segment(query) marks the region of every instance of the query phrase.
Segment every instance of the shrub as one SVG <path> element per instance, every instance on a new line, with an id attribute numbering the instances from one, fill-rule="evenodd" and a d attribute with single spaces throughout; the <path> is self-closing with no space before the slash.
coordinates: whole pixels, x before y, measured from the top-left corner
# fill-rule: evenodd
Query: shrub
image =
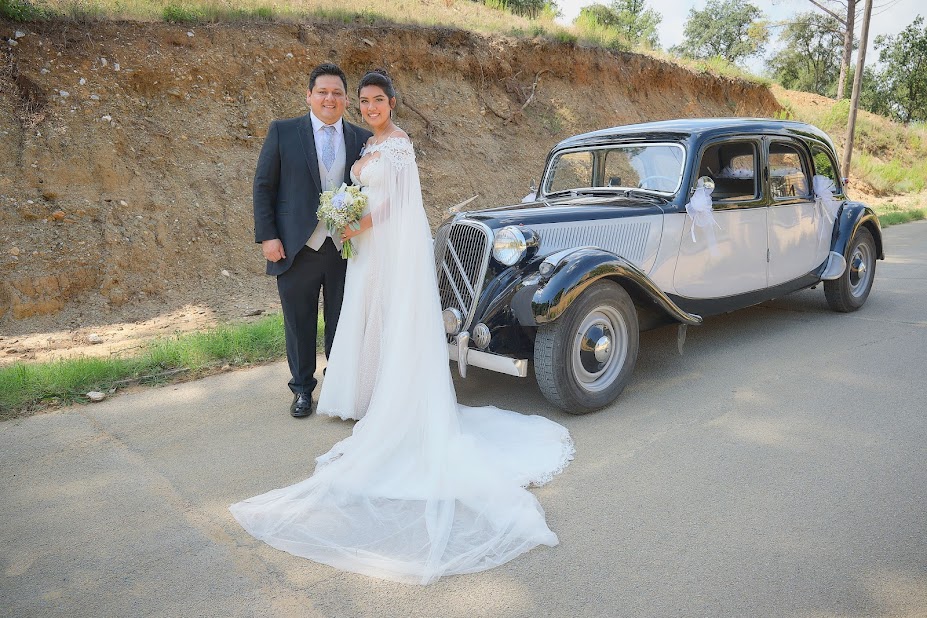
<path id="1" fill-rule="evenodd" d="M 165 21 L 177 23 L 195 23 L 202 20 L 203 15 L 199 9 L 183 5 L 170 3 L 163 7 L 162 16 Z"/>
<path id="2" fill-rule="evenodd" d="M 575 45 L 578 39 L 577 35 L 574 34 L 565 30 L 560 30 L 554 33 L 554 39 L 561 43 L 564 43 L 570 45 Z"/>
<path id="3" fill-rule="evenodd" d="M 38 7 L 28 0 L 0 0 L 0 17 L 16 22 L 22 22 L 33 21 L 41 19 L 45 16 L 43 11 Z"/>

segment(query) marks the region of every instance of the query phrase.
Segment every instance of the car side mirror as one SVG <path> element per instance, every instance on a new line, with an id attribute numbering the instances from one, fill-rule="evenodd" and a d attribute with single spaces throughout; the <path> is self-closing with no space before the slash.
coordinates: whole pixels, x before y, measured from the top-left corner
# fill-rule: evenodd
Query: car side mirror
<path id="1" fill-rule="evenodd" d="M 715 188 L 715 181 L 709 176 L 700 176 L 697 180 L 695 185 L 691 191 L 690 197 L 695 195 L 696 191 L 701 188 L 707 189 L 709 196 Z"/>

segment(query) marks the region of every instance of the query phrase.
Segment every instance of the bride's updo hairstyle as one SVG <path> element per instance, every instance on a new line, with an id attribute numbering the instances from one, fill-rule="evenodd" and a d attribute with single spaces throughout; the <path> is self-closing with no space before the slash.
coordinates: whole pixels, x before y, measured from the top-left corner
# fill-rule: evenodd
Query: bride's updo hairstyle
<path id="1" fill-rule="evenodd" d="M 376 86 L 382 89 L 389 99 L 394 99 L 396 95 L 392 80 L 385 70 L 379 68 L 367 72 L 361 79 L 358 88 L 358 96 L 363 88 L 367 86 Z"/>

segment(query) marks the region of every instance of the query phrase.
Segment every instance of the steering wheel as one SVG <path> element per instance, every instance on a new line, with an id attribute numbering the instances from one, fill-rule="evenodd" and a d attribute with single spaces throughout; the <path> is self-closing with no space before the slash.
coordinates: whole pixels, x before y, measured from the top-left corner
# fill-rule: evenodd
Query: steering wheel
<path id="1" fill-rule="evenodd" d="M 666 181 L 670 188 L 665 190 L 669 191 L 673 187 L 677 184 L 677 179 L 676 179 L 661 175 L 652 175 L 644 178 L 640 180 L 638 184 L 638 188 L 650 188 L 656 190 L 662 190 L 655 187 L 647 187 L 646 184 L 651 181 L 656 180 L 661 180 Z"/>

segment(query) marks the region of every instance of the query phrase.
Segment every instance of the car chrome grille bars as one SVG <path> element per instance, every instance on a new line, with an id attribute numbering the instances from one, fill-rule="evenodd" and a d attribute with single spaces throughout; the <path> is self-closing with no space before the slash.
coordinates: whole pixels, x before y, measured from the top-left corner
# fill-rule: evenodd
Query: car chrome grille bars
<path id="1" fill-rule="evenodd" d="M 492 232 L 484 224 L 465 220 L 453 223 L 438 230 L 435 241 L 435 258 L 438 286 L 442 309 L 457 308 L 465 318 L 461 327 L 464 331 L 469 327 L 481 292 L 491 250 Z"/>

